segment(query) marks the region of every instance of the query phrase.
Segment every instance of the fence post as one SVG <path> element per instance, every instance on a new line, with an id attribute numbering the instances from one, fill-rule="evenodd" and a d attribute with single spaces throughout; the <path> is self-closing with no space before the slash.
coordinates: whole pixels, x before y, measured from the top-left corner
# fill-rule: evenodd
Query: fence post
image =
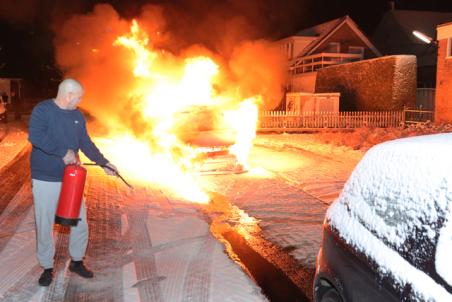
<path id="1" fill-rule="evenodd" d="M 405 104 L 403 107 L 402 122 L 402 127 L 405 127 L 406 119 L 406 109 L 407 111 Z"/>

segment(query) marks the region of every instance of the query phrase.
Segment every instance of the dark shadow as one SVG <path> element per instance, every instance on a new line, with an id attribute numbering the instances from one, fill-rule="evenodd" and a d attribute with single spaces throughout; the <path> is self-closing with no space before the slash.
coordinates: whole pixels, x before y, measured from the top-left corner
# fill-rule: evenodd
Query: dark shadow
<path id="1" fill-rule="evenodd" d="M 250 247 L 241 235 L 234 231 L 230 231 L 222 234 L 222 236 L 231 244 L 232 250 L 240 259 L 257 283 L 262 289 L 263 293 L 267 296 L 270 301 L 292 302 L 304 302 L 309 300 L 306 296 L 289 278 L 283 271 L 268 261 Z"/>

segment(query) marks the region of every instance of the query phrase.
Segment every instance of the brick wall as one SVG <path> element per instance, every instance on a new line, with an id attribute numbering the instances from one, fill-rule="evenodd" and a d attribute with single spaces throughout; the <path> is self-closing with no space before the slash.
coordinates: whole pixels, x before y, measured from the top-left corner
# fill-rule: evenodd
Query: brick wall
<path id="1" fill-rule="evenodd" d="M 447 39 L 443 39 L 439 41 L 438 53 L 437 70 L 437 76 L 435 108 L 435 122 L 445 122 L 452 123 L 452 58 L 446 58 L 447 52 Z"/>
<path id="2" fill-rule="evenodd" d="M 415 107 L 416 95 L 416 56 L 398 55 L 396 56 L 388 56 L 374 59 L 339 65 L 324 68 L 318 71 L 316 82 L 316 93 L 337 92 L 341 92 L 340 103 L 340 111 L 370 111 L 401 110 L 404 106 L 411 107 Z"/>

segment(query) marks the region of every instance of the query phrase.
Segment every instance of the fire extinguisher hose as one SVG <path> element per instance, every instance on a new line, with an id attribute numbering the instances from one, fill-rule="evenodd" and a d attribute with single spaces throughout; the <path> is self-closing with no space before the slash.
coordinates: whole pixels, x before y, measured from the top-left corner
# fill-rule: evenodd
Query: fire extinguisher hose
<path id="1" fill-rule="evenodd" d="M 114 172 L 116 176 L 120 178 L 130 189 L 134 189 L 133 186 L 128 183 L 117 171 L 110 167 L 106 165 L 102 165 L 94 163 L 82 163 L 82 165 L 89 166 L 99 166 L 103 168 L 109 169 L 110 171 Z"/>

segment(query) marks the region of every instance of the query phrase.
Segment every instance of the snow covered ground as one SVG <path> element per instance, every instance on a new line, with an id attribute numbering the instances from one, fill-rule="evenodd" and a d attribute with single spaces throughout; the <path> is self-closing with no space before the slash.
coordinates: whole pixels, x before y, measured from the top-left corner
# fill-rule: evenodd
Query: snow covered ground
<path id="1" fill-rule="evenodd" d="M 333 129 L 319 131 L 300 134 L 262 134 L 258 136 L 257 141 L 259 143 L 265 142 L 272 138 L 281 141 L 292 144 L 303 145 L 305 149 L 309 149 L 313 148 L 317 151 L 324 151 L 328 153 L 332 152 L 340 155 L 344 149 L 353 150 L 364 152 L 373 146 L 379 143 L 399 138 L 431 134 L 452 132 L 452 124 L 443 124 L 422 123 L 418 124 L 412 124 L 402 128 L 361 128 L 342 130 L 337 131 Z"/>
<path id="2" fill-rule="evenodd" d="M 219 193 L 233 205 L 244 211 L 250 218 L 238 223 L 235 215 L 226 214 L 224 221 L 246 238 L 250 246 L 285 272 L 295 284 L 300 287 L 307 297 L 311 298 L 315 259 L 321 243 L 323 222 L 328 205 L 338 196 L 351 172 L 364 153 L 346 148 L 336 150 L 326 145 L 320 144 L 306 146 L 301 135 L 274 135 L 270 137 L 258 137 L 256 146 L 250 156 L 250 169 L 247 174 L 206 176 L 206 183 L 211 186 L 210 190 Z"/>
<path id="3" fill-rule="evenodd" d="M 67 253 L 68 231 L 57 226 L 54 235 L 56 243 L 55 279 L 49 288 L 38 287 L 37 280 L 41 271 L 35 257 L 35 236 L 33 208 L 31 198 L 30 181 L 24 181 L 23 185 L 0 216 L 0 300 L 5 301 L 152 301 L 267 301 L 260 290 L 239 266 L 225 254 L 223 245 L 216 240 L 209 231 L 209 224 L 198 206 L 169 200 L 159 189 L 151 186 L 130 191 L 121 182 L 103 175 L 102 169 L 90 168 L 87 197 L 88 218 L 91 230 L 86 259 L 88 264 L 96 274 L 94 279 L 86 280 L 70 273 L 67 269 L 69 258 Z"/>
<path id="4" fill-rule="evenodd" d="M 10 122 L 7 124 L 0 124 L 0 169 L 8 163 L 24 150 L 28 143 L 27 138 L 27 133 L 23 124 L 16 122 Z"/>
<path id="5" fill-rule="evenodd" d="M 254 250 L 279 267 L 310 296 L 315 259 L 321 240 L 322 223 L 329 204 L 338 196 L 353 169 L 362 157 L 366 148 L 355 148 L 349 144 L 338 146 L 336 142 L 344 140 L 348 133 L 328 134 L 328 140 L 321 134 L 281 134 L 259 135 L 251 154 L 249 172 L 242 174 L 204 176 L 204 185 L 215 197 L 211 205 L 203 208 L 179 202 L 157 188 L 150 186 L 132 193 L 125 191 L 124 185 L 100 175 L 92 167 L 88 207 L 92 228 L 92 236 L 87 261 L 99 273 L 96 282 L 90 283 L 73 276 L 66 269 L 67 255 L 65 251 L 68 236 L 63 232 L 56 232 L 59 255 L 57 280 L 48 291 L 38 288 L 35 281 L 41 272 L 33 257 L 34 246 L 29 243 L 34 240 L 31 194 L 28 183 L 24 182 L 1 215 L 0 253 L 15 263 L 19 263 L 0 285 L 0 294 L 14 301 L 37 300 L 57 300 L 65 295 L 72 295 L 86 301 L 94 297 L 117 295 L 119 301 L 129 301 L 125 297 L 159 297 L 160 301 L 191 299 L 198 301 L 227 301 L 227 296 L 232 301 L 260 301 L 265 300 L 259 289 L 237 264 L 226 256 L 224 248 L 208 230 L 226 225 L 240 233 Z M 0 154 L 3 165 L 17 155 L 21 146 L 26 146 L 26 135 L 17 130 L 17 138 L 8 142 L 9 135 L 2 141 L 8 149 Z M 223 200 L 219 205 L 217 198 Z M 365 137 L 355 133 L 357 137 Z"/>
<path id="6" fill-rule="evenodd" d="M 0 142 L 4 145 L 0 184 L 0 267 L 0 301 L 197 301 L 267 301 L 260 289 L 245 272 L 225 252 L 225 247 L 210 232 L 209 220 L 197 205 L 170 199 L 158 188 L 151 185 L 131 191 L 118 180 L 105 176 L 100 168 L 89 168 L 89 179 L 87 185 L 87 208 L 90 227 L 90 239 L 86 257 L 87 265 L 95 271 L 95 279 L 85 280 L 67 271 L 69 257 L 67 252 L 68 244 L 68 230 L 60 227 L 55 228 L 54 236 L 56 244 L 55 277 L 50 287 L 44 288 L 39 286 L 37 281 L 42 270 L 38 265 L 35 255 L 35 234 L 31 187 L 28 170 L 28 151 L 23 151 L 27 144 L 25 132 L 18 130 L 8 131 L 8 135 Z M 7 161 L 17 157 L 12 163 Z"/>

